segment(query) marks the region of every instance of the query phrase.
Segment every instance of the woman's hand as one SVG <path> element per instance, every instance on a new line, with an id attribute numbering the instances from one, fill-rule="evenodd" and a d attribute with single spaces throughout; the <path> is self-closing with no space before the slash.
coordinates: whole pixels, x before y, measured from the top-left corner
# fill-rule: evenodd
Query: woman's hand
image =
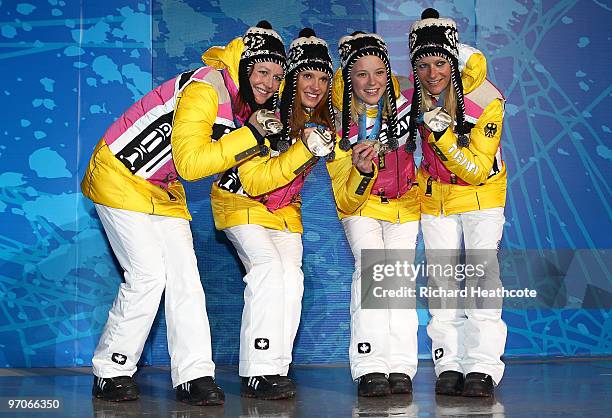
<path id="1" fill-rule="evenodd" d="M 315 127 L 307 127 L 309 128 L 304 128 L 302 132 L 302 140 L 305 144 L 306 143 L 308 142 L 306 141 L 311 133 L 317 128 Z"/>
<path id="2" fill-rule="evenodd" d="M 260 109 L 252 114 L 247 122 L 256 129 L 262 137 L 269 135 L 277 134 L 281 132 L 283 128 L 283 126 L 281 122 L 276 116 L 273 112 L 266 109 Z"/>
<path id="3" fill-rule="evenodd" d="M 373 172 L 372 161 L 375 157 L 376 153 L 374 149 L 371 145 L 362 143 L 357 143 L 352 149 L 352 162 L 355 167 L 362 173 L 369 174 Z"/>
<path id="4" fill-rule="evenodd" d="M 303 129 L 302 136 L 302 141 L 313 155 L 319 157 L 324 157 L 333 152 L 335 144 L 332 132 L 324 127 L 321 126 L 317 127 L 307 127 Z"/>

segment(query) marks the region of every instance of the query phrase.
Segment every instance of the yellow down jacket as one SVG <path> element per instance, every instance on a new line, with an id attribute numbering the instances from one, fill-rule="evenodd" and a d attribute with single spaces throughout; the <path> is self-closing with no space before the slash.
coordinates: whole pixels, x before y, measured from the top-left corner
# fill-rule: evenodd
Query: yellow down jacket
<path id="1" fill-rule="evenodd" d="M 256 156 L 240 164 L 236 167 L 234 175 L 239 176 L 240 190 L 230 191 L 218 185 L 225 178 L 221 177 L 213 184 L 211 192 L 211 202 L 216 229 L 221 230 L 238 225 L 249 224 L 257 224 L 271 229 L 302 233 L 303 229 L 301 219 L 301 204 L 299 200 L 272 212 L 262 203 L 252 197 L 264 195 L 288 184 L 298 175 L 302 175 L 307 168 L 316 161 L 301 141 L 296 141 L 288 151 L 277 156 L 268 155 L 264 156 Z M 238 46 L 242 39 L 238 38 L 224 48 L 216 47 L 210 49 L 201 57 L 205 63 L 219 69 L 227 69 L 233 76 L 237 77 L 239 59 L 242 48 Z"/>
<path id="2" fill-rule="evenodd" d="M 225 78 L 213 68 L 204 82 L 191 82 L 177 93 L 171 138 L 172 151 L 171 158 L 177 175 L 188 181 L 194 181 L 226 170 L 253 155 L 258 143 L 248 127 L 244 127 L 218 137 L 213 139 L 213 128 L 218 132 L 219 123 L 218 112 L 222 105 L 229 106 L 230 95 L 225 84 L 229 82 L 238 83 L 237 70 L 238 61 L 243 47 L 242 41 L 240 37 L 230 44 L 238 58 L 234 67 L 229 67 L 231 79 Z M 187 206 L 184 188 L 175 175 L 172 180 L 160 186 L 134 174 L 112 153 L 103 137 L 95 147 L 81 184 L 82 193 L 94 202 L 111 207 L 158 215 L 191 219 Z M 132 106 L 127 112 L 137 112 L 143 98 Z"/>
<path id="3" fill-rule="evenodd" d="M 505 206 L 506 196 L 506 164 L 502 159 L 500 142 L 501 138 L 504 109 L 504 98 L 495 86 L 486 79 L 486 61 L 483 55 L 473 54 L 462 74 L 462 80 L 466 105 L 466 119 L 470 118 L 474 125 L 469 134 L 470 142 L 468 147 L 457 148 L 457 134 L 448 129 L 438 140 L 432 132 L 424 139 L 433 150 L 428 159 L 425 150 L 423 160 L 418 171 L 419 196 L 422 213 L 437 216 L 441 214 L 449 215 L 483 209 Z M 458 178 L 455 185 L 453 181 L 445 181 L 445 174 L 451 173 Z"/>
<path id="4" fill-rule="evenodd" d="M 327 168 L 331 179 L 337 212 L 340 219 L 351 216 L 362 216 L 385 221 L 402 223 L 420 220 L 420 209 L 416 184 L 398 198 L 392 198 L 383 200 L 375 194 L 371 193 L 378 171 L 377 167 L 372 177 L 361 175 L 357 169 L 352 164 L 352 150 L 342 151 L 337 146 L 336 157 L 333 161 L 327 163 Z M 342 101 L 344 85 L 341 70 L 337 70 L 333 80 L 333 105 L 337 110 L 336 121 L 341 121 L 341 112 L 337 109 L 342 109 Z M 393 75 L 393 81 L 396 94 L 396 99 L 399 103 L 401 93 L 398 79 Z M 376 116 L 377 109 L 368 110 L 368 119 Z"/>

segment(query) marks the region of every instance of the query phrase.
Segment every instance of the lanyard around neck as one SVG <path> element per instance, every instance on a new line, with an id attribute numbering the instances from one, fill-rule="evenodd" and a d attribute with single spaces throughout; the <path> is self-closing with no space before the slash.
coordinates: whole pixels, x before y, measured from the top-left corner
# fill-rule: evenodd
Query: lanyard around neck
<path id="1" fill-rule="evenodd" d="M 377 114 L 373 125 L 369 135 L 367 135 L 367 108 L 364 113 L 359 115 L 358 120 L 359 128 L 359 132 L 358 141 L 369 140 L 377 140 L 381 128 L 382 122 L 382 118 L 383 98 L 381 98 L 378 103 Z"/>
<path id="2" fill-rule="evenodd" d="M 444 90 L 439 94 L 437 99 L 433 96 L 429 95 L 433 98 L 431 99 L 436 101 L 435 105 L 430 108 L 429 110 L 434 110 L 435 107 L 439 107 L 445 110 L 444 106 L 446 90 Z M 421 110 L 417 119 L 417 123 L 421 124 L 424 123 L 424 112 L 421 108 Z"/>

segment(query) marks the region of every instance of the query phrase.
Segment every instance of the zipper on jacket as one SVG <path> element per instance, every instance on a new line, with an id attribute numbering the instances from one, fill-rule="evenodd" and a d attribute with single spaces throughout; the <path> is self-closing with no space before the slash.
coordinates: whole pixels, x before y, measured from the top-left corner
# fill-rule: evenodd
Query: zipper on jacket
<path id="1" fill-rule="evenodd" d="M 397 194 L 396 198 L 398 198 L 402 195 L 400 195 L 401 183 L 400 171 L 399 162 L 399 152 L 396 150 L 395 154 L 396 158 L 396 169 L 397 189 Z"/>
<path id="2" fill-rule="evenodd" d="M 385 196 L 384 188 L 379 188 L 378 193 L 379 198 L 380 196 L 381 204 L 388 204 L 389 202 L 388 198 L 386 197 Z"/>
<path id="3" fill-rule="evenodd" d="M 431 197 L 432 195 L 432 189 L 433 177 L 431 176 L 429 176 L 427 180 L 427 182 L 425 196 Z"/>
<path id="4" fill-rule="evenodd" d="M 177 200 L 175 196 L 170 193 L 171 192 L 167 190 L 167 193 L 170 199 L 170 201 L 175 201 Z"/>
<path id="5" fill-rule="evenodd" d="M 439 184 L 439 186 L 443 186 L 444 188 L 444 192 L 441 193 L 440 200 L 440 212 L 444 217 L 444 201 L 445 195 L 448 190 L 446 185 L 440 184 L 440 179 L 438 178 L 437 180 Z"/>
<path id="6" fill-rule="evenodd" d="M 440 175 L 439 174 L 439 170 L 438 166 L 439 162 L 438 160 L 440 158 L 436 155 L 434 155 L 434 168 L 436 177 L 439 179 Z"/>
<path id="7" fill-rule="evenodd" d="M 386 163 L 385 159 L 385 155 L 383 154 L 379 154 L 378 159 L 378 166 L 379 170 L 385 169 Z"/>
<path id="8" fill-rule="evenodd" d="M 286 188 L 285 193 L 284 193 L 282 198 L 279 203 L 276 204 L 274 210 L 275 210 L 279 209 L 279 205 L 284 202 L 286 198 L 295 179 L 293 180 L 292 180 Z"/>

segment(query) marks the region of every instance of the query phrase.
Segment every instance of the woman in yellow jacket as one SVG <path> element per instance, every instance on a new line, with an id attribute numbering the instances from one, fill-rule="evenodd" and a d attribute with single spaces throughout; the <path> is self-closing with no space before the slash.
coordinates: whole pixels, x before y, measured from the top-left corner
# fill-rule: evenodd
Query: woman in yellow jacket
<path id="1" fill-rule="evenodd" d="M 501 138 L 504 98 L 495 86 L 485 79 L 486 65 L 483 58 L 471 77 L 460 75 L 457 27 L 453 20 L 439 17 L 437 10 L 427 9 L 412 26 L 410 33 L 410 51 L 415 83 L 411 113 L 410 136 L 415 139 L 418 130 L 422 139 L 423 159 L 418 173 L 419 195 L 421 202 L 421 222 L 428 260 L 429 287 L 450 291 L 447 298 L 429 300 L 432 317 L 427 329 L 432 341 L 432 351 L 437 377 L 436 394 L 492 397 L 494 387 L 502 378 L 504 365 L 500 358 L 504 350 L 507 329 L 501 318 L 501 300 L 491 300 L 484 304 L 478 299 L 459 300 L 451 296 L 465 278 L 467 288 L 478 287 L 493 290 L 501 287 L 497 252 L 503 231 L 506 188 L 506 167 L 501 157 Z M 466 250 L 466 266 L 457 269 L 462 240 Z M 446 277 L 443 272 L 454 272 Z"/>
<path id="2" fill-rule="evenodd" d="M 333 93 L 334 105 L 341 113 L 338 134 L 341 138 L 335 159 L 327 164 L 331 178 L 337 210 L 355 259 L 355 269 L 352 279 L 351 308 L 351 337 L 349 353 L 352 378 L 358 380 L 358 395 L 363 396 L 383 396 L 392 393 L 411 393 L 413 377 L 417 367 L 417 339 L 418 319 L 415 309 L 393 309 L 386 306 L 381 309 L 363 309 L 362 305 L 362 250 L 415 250 L 420 215 L 413 155 L 415 141 L 408 142 L 409 101 L 400 94 L 396 79 L 392 76 L 386 44 L 377 34 L 356 32 L 339 40 L 339 49 L 342 67 L 334 78 Z"/>
<path id="3" fill-rule="evenodd" d="M 285 80 L 280 109 L 284 129 L 281 135 L 271 140 L 271 155 L 252 158 L 220 176 L 213 186 L 211 199 L 216 227 L 225 232 L 235 248 L 246 269 L 243 313 L 241 326 L 239 374 L 242 378 L 241 396 L 265 399 L 281 399 L 293 397 L 297 391 L 295 385 L 287 376 L 292 357 L 292 349 L 300 319 L 303 288 L 302 255 L 302 234 L 300 190 L 317 159 L 305 144 L 313 131 L 324 132 L 332 140 L 333 119 L 329 89 L 332 72 L 332 62 L 325 42 L 317 37 L 311 29 L 304 29 L 290 47 L 288 58 L 288 71 Z M 333 141 L 329 150 L 333 150 Z"/>
<path id="4" fill-rule="evenodd" d="M 93 201 L 112 248 L 125 273 L 125 281 L 121 285 L 93 358 L 94 385 L 92 391 L 95 397 L 113 402 L 138 398 L 138 388 L 132 378 L 164 291 L 172 381 L 178 400 L 197 405 L 216 405 L 224 403 L 224 393 L 215 383 L 208 318 L 189 225 L 190 215 L 187 208 L 184 190 L 177 177 L 193 181 L 225 170 L 265 149 L 266 125 L 275 121 L 263 109 L 273 109 L 276 103 L 277 90 L 283 77 L 285 54 L 282 40 L 267 22 L 261 22 L 224 48 L 212 48 L 211 55 L 222 49 L 232 58 L 225 70 L 219 71 L 212 67 L 203 67 L 182 74 L 162 84 L 129 108 L 106 132 L 95 148 L 81 185 L 83 194 Z"/>

